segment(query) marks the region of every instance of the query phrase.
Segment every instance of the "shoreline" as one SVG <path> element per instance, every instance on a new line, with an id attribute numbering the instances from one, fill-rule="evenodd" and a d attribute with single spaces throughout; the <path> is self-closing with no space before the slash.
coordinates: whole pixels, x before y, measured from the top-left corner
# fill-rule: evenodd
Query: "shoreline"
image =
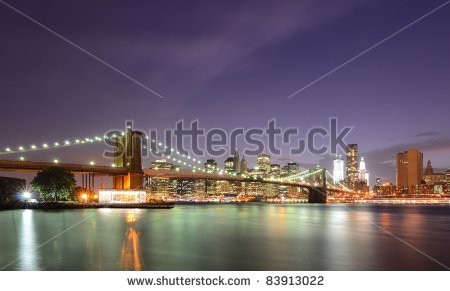
<path id="1" fill-rule="evenodd" d="M 136 209 L 134 208 L 143 209 L 171 209 L 176 205 L 173 203 L 132 203 L 128 204 L 100 203 L 88 203 L 66 202 L 46 202 L 38 203 L 22 202 L 17 203 L 11 203 L 0 205 L 0 211 L 5 210 L 23 210 L 27 209 L 46 210 L 53 210 L 84 209 L 94 209 L 109 208 Z"/>

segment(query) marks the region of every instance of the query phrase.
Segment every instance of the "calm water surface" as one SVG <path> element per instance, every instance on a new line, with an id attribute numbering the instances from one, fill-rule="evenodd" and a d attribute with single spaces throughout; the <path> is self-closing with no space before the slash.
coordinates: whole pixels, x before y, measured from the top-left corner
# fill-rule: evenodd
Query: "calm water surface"
<path id="1" fill-rule="evenodd" d="M 240 204 L 236 205 L 178 205 L 172 210 L 155 210 L 97 209 L 52 211 L 26 210 L 0 211 L 0 269 L 9 270 L 446 270 L 442 265 L 450 266 L 450 206 L 372 206 Z"/>

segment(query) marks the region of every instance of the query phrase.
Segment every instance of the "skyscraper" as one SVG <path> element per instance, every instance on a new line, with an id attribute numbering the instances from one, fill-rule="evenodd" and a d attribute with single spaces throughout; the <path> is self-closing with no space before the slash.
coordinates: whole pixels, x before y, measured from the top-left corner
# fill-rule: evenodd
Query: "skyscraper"
<path id="1" fill-rule="evenodd" d="M 270 167 L 270 177 L 273 178 L 280 178 L 281 172 L 281 168 L 279 164 L 271 164 Z"/>
<path id="2" fill-rule="evenodd" d="M 240 164 L 240 173 L 242 173 L 246 174 L 248 171 L 248 166 L 246 161 L 245 156 L 243 156 L 241 161 Z"/>
<path id="3" fill-rule="evenodd" d="M 209 180 L 205 180 L 204 183 L 204 187 L 200 186 L 202 185 L 197 184 L 197 189 L 203 188 L 205 194 L 208 195 L 215 195 L 216 191 L 216 181 Z M 205 164 L 205 171 L 208 173 L 217 173 L 217 164 L 215 160 L 213 159 L 208 159 Z"/>
<path id="4" fill-rule="evenodd" d="M 173 179 L 166 178 L 160 177 L 152 177 L 146 179 L 146 188 L 151 191 L 151 194 L 155 196 L 167 196 L 173 192 Z M 168 162 L 164 159 L 160 159 L 150 163 L 150 169 L 159 170 L 170 170 L 173 168 L 173 164 Z"/>
<path id="5" fill-rule="evenodd" d="M 234 162 L 234 170 L 236 174 L 240 173 L 240 163 L 239 154 L 237 150 L 236 149 L 233 156 Z"/>
<path id="6" fill-rule="evenodd" d="M 215 160 L 213 159 L 208 159 L 204 165 L 206 173 L 216 173 L 217 171 L 217 164 Z"/>
<path id="7" fill-rule="evenodd" d="M 427 165 L 425 172 L 425 174 L 433 174 L 434 172 L 432 167 L 431 162 L 432 161 L 428 160 Z"/>
<path id="8" fill-rule="evenodd" d="M 337 183 L 343 180 L 344 178 L 344 161 L 342 160 L 340 155 L 334 159 L 333 166 L 333 182 L 336 183 Z"/>
<path id="9" fill-rule="evenodd" d="M 289 162 L 288 161 L 287 166 L 288 175 L 294 175 L 299 173 L 300 169 L 300 167 L 298 163 L 296 162 Z"/>
<path id="10" fill-rule="evenodd" d="M 362 181 L 366 180 L 366 166 L 364 158 L 365 157 L 361 157 L 359 165 L 359 180 Z"/>
<path id="11" fill-rule="evenodd" d="M 355 189 L 357 188 L 357 184 L 359 177 L 359 171 L 358 150 L 358 145 L 356 144 L 350 144 L 347 146 L 346 153 L 347 162 L 346 169 L 346 180 L 347 184 L 350 189 Z"/>
<path id="12" fill-rule="evenodd" d="M 232 174 L 236 173 L 235 169 L 236 169 L 235 165 L 235 161 L 234 157 L 228 157 L 224 162 L 224 169 L 227 174 Z"/>
<path id="13" fill-rule="evenodd" d="M 259 154 L 257 158 L 257 165 L 259 169 L 260 170 L 264 173 L 264 177 L 267 177 L 270 171 L 270 156 L 266 154 Z"/>
<path id="14" fill-rule="evenodd" d="M 397 165 L 396 178 L 397 186 L 402 186 L 407 187 L 411 189 L 411 186 L 420 185 L 423 177 L 423 154 L 417 149 L 409 149 L 402 153 L 397 153 Z"/>

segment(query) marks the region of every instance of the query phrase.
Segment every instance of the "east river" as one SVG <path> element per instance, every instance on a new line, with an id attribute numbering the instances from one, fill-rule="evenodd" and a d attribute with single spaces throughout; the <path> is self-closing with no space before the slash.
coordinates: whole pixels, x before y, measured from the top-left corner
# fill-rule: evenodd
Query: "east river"
<path id="1" fill-rule="evenodd" d="M 50 211 L 36 210 L 16 210 L 0 211 L 0 269 L 5 270 L 445 270 L 450 264 L 450 206 L 401 205 L 358 205 L 268 204 L 250 203 L 243 204 L 179 205 L 170 210 L 154 209 L 91 209 Z"/>

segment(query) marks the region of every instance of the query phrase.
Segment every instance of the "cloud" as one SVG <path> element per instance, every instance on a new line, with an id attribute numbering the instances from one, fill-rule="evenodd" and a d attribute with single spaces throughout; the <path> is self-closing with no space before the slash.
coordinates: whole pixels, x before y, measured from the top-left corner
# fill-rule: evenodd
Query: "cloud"
<path id="1" fill-rule="evenodd" d="M 437 136 L 442 134 L 442 132 L 434 131 L 427 131 L 425 132 L 424 132 L 411 136 L 413 138 L 428 137 Z"/>

